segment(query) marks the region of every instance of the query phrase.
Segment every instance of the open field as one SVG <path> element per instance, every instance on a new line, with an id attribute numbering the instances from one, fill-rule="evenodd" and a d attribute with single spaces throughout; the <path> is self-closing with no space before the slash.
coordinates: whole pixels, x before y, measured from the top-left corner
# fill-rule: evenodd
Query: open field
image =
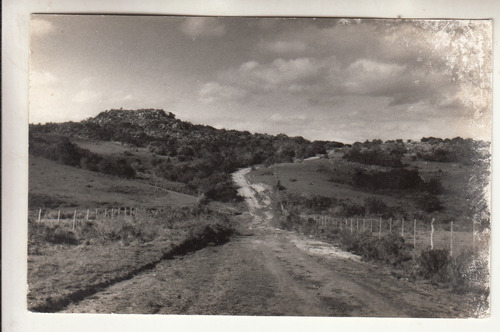
<path id="1" fill-rule="evenodd" d="M 345 162 L 341 160 L 336 161 L 331 159 L 318 159 L 304 162 L 279 164 L 268 167 L 260 167 L 249 174 L 249 180 L 253 183 L 265 183 L 272 186 L 276 183 L 275 169 L 281 185 L 283 186 L 287 193 L 292 193 L 304 195 L 318 195 L 356 203 L 362 203 L 365 198 L 373 196 L 373 194 L 358 190 L 349 185 L 341 182 L 347 182 L 354 167 L 353 163 Z M 336 182 L 331 181 L 331 176 L 326 170 L 334 163 L 336 163 L 339 178 Z M 393 204 L 397 204 L 399 199 L 384 195 L 376 195 L 384 198 Z"/>
<path id="2" fill-rule="evenodd" d="M 384 170 L 388 168 L 372 165 L 367 165 L 347 161 L 342 158 L 342 152 L 331 153 L 329 159 L 319 159 L 301 162 L 280 164 L 267 167 L 261 166 L 249 173 L 248 178 L 253 183 L 263 183 L 275 187 L 277 179 L 282 187 L 282 193 L 296 195 L 304 197 L 321 196 L 335 199 L 339 203 L 363 205 L 368 198 L 382 200 L 386 205 L 413 220 L 413 217 L 424 220 L 430 225 L 431 218 L 435 218 L 436 223 L 447 223 L 454 221 L 455 227 L 472 228 L 470 220 L 466 215 L 466 211 L 469 204 L 467 200 L 472 185 L 469 180 L 473 171 L 471 168 L 455 163 L 431 162 L 418 160 L 414 161 L 406 160 L 407 164 L 406 169 L 417 169 L 424 182 L 434 178 L 439 179 L 443 187 L 443 192 L 437 195 L 444 208 L 440 210 L 429 213 L 420 210 L 416 207 L 415 200 L 416 194 L 408 191 L 371 191 L 353 186 L 352 181 L 353 175 L 360 170 L 367 172 Z"/>
<path id="3" fill-rule="evenodd" d="M 29 192 L 32 197 L 39 197 L 39 202 L 30 201 L 30 208 L 53 207 L 50 205 L 61 206 L 67 206 L 69 211 L 73 211 L 73 207 L 94 209 L 100 207 L 136 207 L 155 208 L 167 206 L 189 206 L 196 203 L 196 197 L 168 190 L 138 181 L 129 180 L 60 164 L 44 158 L 30 156 L 29 179 Z"/>

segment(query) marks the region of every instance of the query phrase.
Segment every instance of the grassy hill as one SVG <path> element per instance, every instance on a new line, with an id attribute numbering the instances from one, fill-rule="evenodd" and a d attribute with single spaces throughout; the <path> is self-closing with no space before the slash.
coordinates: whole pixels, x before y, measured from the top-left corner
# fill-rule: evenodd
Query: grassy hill
<path id="1" fill-rule="evenodd" d="M 309 141 L 301 137 L 289 137 L 283 134 L 275 136 L 221 129 L 200 125 L 196 125 L 176 119 L 174 115 L 160 110 L 109 110 L 82 122 L 52 123 L 41 125 L 30 125 L 30 154 L 53 160 L 66 165 L 125 178 L 154 182 L 162 181 L 171 189 L 194 195 L 203 195 L 204 199 L 228 202 L 234 202 L 240 200 L 229 175 L 239 168 L 262 163 L 269 164 L 288 161 L 326 152 L 327 144 L 335 144 L 335 142 Z"/>
<path id="2" fill-rule="evenodd" d="M 86 170 L 61 164 L 42 157 L 30 156 L 29 173 L 29 201 L 31 210 L 40 208 L 53 209 L 61 207 L 65 210 L 109 207 L 143 207 L 147 208 L 176 207 L 188 206 L 196 203 L 197 197 L 163 189 L 144 183 Z"/>
<path id="3" fill-rule="evenodd" d="M 263 182 L 279 190 L 281 202 L 293 213 L 318 213 L 341 217 L 372 217 L 417 219 L 429 222 L 434 217 L 438 223 L 447 224 L 452 221 L 464 229 L 471 228 L 471 219 L 479 222 L 486 228 L 489 224 L 489 215 L 485 207 L 484 190 L 488 180 L 487 152 L 485 158 L 472 163 L 460 161 L 447 162 L 428 161 L 412 157 L 414 152 L 406 150 L 399 158 L 400 167 L 392 167 L 349 160 L 346 156 L 354 147 L 344 147 L 330 152 L 328 158 L 324 158 L 296 163 L 287 163 L 258 167 L 248 174 L 251 182 L 256 183 Z M 432 152 L 432 147 L 426 142 L 415 144 L 420 149 L 426 149 Z M 382 144 L 381 151 L 386 144 Z"/>

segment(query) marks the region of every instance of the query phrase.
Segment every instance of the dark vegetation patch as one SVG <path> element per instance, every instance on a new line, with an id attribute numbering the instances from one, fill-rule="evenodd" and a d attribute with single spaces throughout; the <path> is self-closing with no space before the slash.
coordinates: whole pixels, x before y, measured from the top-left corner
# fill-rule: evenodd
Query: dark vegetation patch
<path id="1" fill-rule="evenodd" d="M 32 209 L 41 209 L 39 208 L 51 209 L 59 207 L 75 206 L 75 204 L 54 196 L 45 194 L 38 193 L 34 193 L 30 192 L 28 195 L 28 206 Z"/>
<path id="2" fill-rule="evenodd" d="M 481 151 L 488 147 L 487 143 L 470 139 L 465 139 L 458 137 L 451 139 L 444 139 L 432 137 L 425 137 L 421 139 L 421 143 L 427 143 L 431 148 L 429 149 L 417 151 L 417 157 L 422 160 L 436 162 L 457 162 L 466 165 L 472 165 L 480 162 L 484 157 Z"/>
<path id="3" fill-rule="evenodd" d="M 353 182 L 356 187 L 374 191 L 377 190 L 417 190 L 423 188 L 424 183 L 417 170 L 397 169 L 392 169 L 388 171 L 378 171 L 368 172 L 360 169 L 353 175 Z"/>
<path id="4" fill-rule="evenodd" d="M 401 161 L 402 153 L 392 151 L 388 152 L 384 151 L 379 148 L 372 148 L 363 150 L 355 147 L 348 150 L 342 157 L 347 160 L 352 162 L 356 162 L 369 165 L 376 165 L 386 167 L 403 167 L 403 163 Z"/>
<path id="5" fill-rule="evenodd" d="M 68 137 L 57 135 L 46 135 L 42 137 L 37 136 L 36 139 L 30 132 L 29 151 L 32 155 L 46 158 L 60 163 L 66 165 L 117 176 L 130 179 L 135 177 L 136 171 L 131 167 L 130 162 L 123 158 L 119 158 L 110 156 L 103 156 L 93 153 L 86 149 L 82 149 L 70 141 Z"/>

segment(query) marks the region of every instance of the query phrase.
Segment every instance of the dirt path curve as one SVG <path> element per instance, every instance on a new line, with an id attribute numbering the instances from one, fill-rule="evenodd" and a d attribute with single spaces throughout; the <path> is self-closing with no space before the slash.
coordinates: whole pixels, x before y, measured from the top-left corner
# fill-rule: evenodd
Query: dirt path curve
<path id="1" fill-rule="evenodd" d="M 455 295 L 426 284 L 416 285 L 394 278 L 387 269 L 361 261 L 357 256 L 344 252 L 318 240 L 272 227 L 269 222 L 272 215 L 267 207 L 269 201 L 265 187 L 250 185 L 245 177 L 247 171 L 243 170 L 233 178 L 240 185 L 251 210 L 235 218 L 239 234 L 228 243 L 217 247 L 208 247 L 197 252 L 160 263 L 153 269 L 124 282 L 119 283 L 76 304 L 70 305 L 64 312 L 89 312 L 112 313 L 254 315 L 410 317 L 456 317 L 460 315 L 458 305 L 462 300 Z"/>

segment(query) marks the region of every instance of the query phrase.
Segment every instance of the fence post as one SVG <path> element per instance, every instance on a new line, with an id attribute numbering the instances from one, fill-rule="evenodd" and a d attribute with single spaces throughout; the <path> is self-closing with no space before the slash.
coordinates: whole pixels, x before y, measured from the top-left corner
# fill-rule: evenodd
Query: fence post
<path id="1" fill-rule="evenodd" d="M 365 218 L 363 218 L 363 227 L 362 231 L 364 234 L 365 230 Z"/>
<path id="2" fill-rule="evenodd" d="M 351 227 L 350 228 L 351 235 L 353 231 L 353 221 L 351 217 L 350 221 L 351 226 L 350 224 Z"/>
<path id="3" fill-rule="evenodd" d="M 379 241 L 381 238 L 382 222 L 382 217 L 380 217 L 379 228 L 379 232 L 378 237 Z"/>
<path id="4" fill-rule="evenodd" d="M 89 209 L 87 209 L 86 220 L 87 222 L 89 219 Z"/>
<path id="5" fill-rule="evenodd" d="M 360 231 L 359 230 L 359 220 L 360 219 L 356 218 L 356 232 Z"/>
<path id="6" fill-rule="evenodd" d="M 473 220 L 472 222 L 472 245 L 474 251 L 475 248 L 475 224 Z"/>
<path id="7" fill-rule="evenodd" d="M 435 249 L 434 248 L 433 238 L 434 232 L 434 223 L 435 219 L 433 218 L 432 217 L 431 226 L 431 233 L 430 238 L 431 246 L 431 250 Z"/>
<path id="8" fill-rule="evenodd" d="M 453 256 L 453 221 L 451 221 L 451 229 L 450 244 L 450 256 Z"/>
<path id="9" fill-rule="evenodd" d="M 389 220 L 389 224 L 390 228 L 389 226 L 389 231 L 392 235 L 392 218 L 390 218 Z"/>
<path id="10" fill-rule="evenodd" d="M 372 235 L 373 231 L 373 218 L 371 218 L 370 221 L 370 235 Z"/>
<path id="11" fill-rule="evenodd" d="M 401 226 L 402 225 L 401 231 L 401 235 L 404 239 L 404 218 L 402 218 L 402 222 Z"/>
<path id="12" fill-rule="evenodd" d="M 96 208 L 96 212 L 95 217 L 96 221 L 98 218 L 98 208 Z"/>
<path id="13" fill-rule="evenodd" d="M 60 208 L 58 211 L 58 216 L 57 220 L 59 223 L 60 219 Z"/>
<path id="14" fill-rule="evenodd" d="M 39 209 L 38 220 L 38 222 L 41 222 L 41 213 L 42 209 Z"/>
<path id="15" fill-rule="evenodd" d="M 74 213 L 74 215 L 72 229 L 73 230 L 75 229 L 76 215 L 77 211 L 75 208 Z"/>
<path id="16" fill-rule="evenodd" d="M 413 240 L 413 244 L 415 250 L 416 247 L 416 219 L 414 219 L 414 225 Z"/>

